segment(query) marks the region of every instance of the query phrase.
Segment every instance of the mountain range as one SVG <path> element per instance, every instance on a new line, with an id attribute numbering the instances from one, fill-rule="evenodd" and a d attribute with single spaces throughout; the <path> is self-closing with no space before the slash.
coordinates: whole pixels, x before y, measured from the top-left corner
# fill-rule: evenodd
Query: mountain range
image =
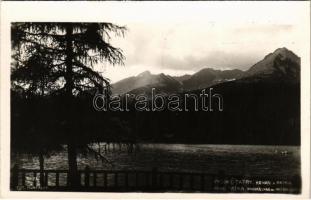
<path id="1" fill-rule="evenodd" d="M 187 101 L 188 110 L 174 111 L 167 109 L 168 102 L 163 100 L 164 110 L 156 111 L 143 111 L 135 109 L 137 101 L 131 99 L 127 104 L 121 104 L 130 110 L 98 112 L 94 110 L 94 104 L 93 93 L 83 96 L 78 96 L 70 102 L 74 104 L 71 117 L 74 124 L 70 130 L 74 132 L 77 141 L 90 140 L 115 141 L 152 143 L 207 144 L 285 145 L 300 145 L 301 141 L 300 132 L 301 117 L 300 108 L 300 58 L 291 51 L 285 48 L 279 48 L 266 56 L 247 70 L 217 70 L 209 68 L 203 69 L 192 75 L 187 75 L 176 77 L 163 74 L 152 74 L 147 71 L 135 76 L 124 79 L 112 85 L 114 94 L 135 93 L 140 94 L 150 92 L 150 88 L 155 87 L 158 91 L 166 93 L 178 92 L 179 96 L 185 96 L 184 93 L 190 93 L 199 96 L 202 88 L 209 90 L 213 88 L 214 93 L 221 94 L 223 101 L 223 110 L 217 110 L 220 101 L 216 100 L 212 105 L 208 105 L 209 110 L 195 110 L 196 105 L 202 105 L 202 101 L 197 103 L 192 100 Z M 22 141 L 16 146 L 21 147 L 28 138 L 36 138 L 51 140 L 58 137 L 63 143 L 65 132 L 64 126 L 68 112 L 68 105 L 62 95 L 53 95 L 49 98 L 34 98 L 33 100 L 25 99 L 19 94 L 11 92 L 11 117 L 12 127 L 11 138 L 16 141 Z M 38 137 L 32 127 L 32 122 L 44 118 L 38 129 L 42 137 Z M 180 101 L 181 107 L 186 106 L 186 101 Z M 111 105 L 115 106 L 118 101 L 111 101 Z M 40 106 L 44 107 L 44 112 L 38 112 L 42 110 Z M 153 101 L 148 99 L 147 104 Z"/>
<path id="2" fill-rule="evenodd" d="M 285 79 L 288 81 L 299 81 L 300 67 L 300 58 L 291 51 L 286 48 L 280 48 L 269 54 L 245 71 L 237 69 L 227 70 L 218 70 L 211 68 L 205 68 L 191 75 L 175 76 L 166 75 L 162 73 L 160 74 L 152 74 L 148 71 L 143 72 L 136 76 L 132 76 L 112 84 L 112 93 L 121 95 L 125 93 L 142 94 L 149 93 L 153 87 L 159 92 L 166 93 L 175 93 L 206 88 L 220 83 L 237 80 L 250 81 L 254 81 L 265 78 L 269 78 L 277 80 L 280 79 Z"/>
<path id="3" fill-rule="evenodd" d="M 202 88 L 209 90 L 211 88 L 223 97 L 223 111 L 220 112 L 192 111 L 173 112 L 165 109 L 161 112 L 137 112 L 125 114 L 120 112 L 119 116 L 123 121 L 127 121 L 131 130 L 134 130 L 136 137 L 142 141 L 151 142 L 180 143 L 223 144 L 278 145 L 300 145 L 300 58 L 291 51 L 285 48 L 279 48 L 266 56 L 247 70 L 243 71 L 235 69 L 231 70 L 217 70 L 209 68 L 203 69 L 192 75 L 187 75 L 176 77 L 163 74 L 154 75 L 147 71 L 137 76 L 128 78 L 114 84 L 113 87 L 114 92 L 124 93 L 145 94 L 153 87 L 159 91 L 165 93 L 178 92 L 179 94 L 190 93 L 199 96 Z M 190 101 L 188 106 L 191 108 L 196 107 L 194 103 Z"/>

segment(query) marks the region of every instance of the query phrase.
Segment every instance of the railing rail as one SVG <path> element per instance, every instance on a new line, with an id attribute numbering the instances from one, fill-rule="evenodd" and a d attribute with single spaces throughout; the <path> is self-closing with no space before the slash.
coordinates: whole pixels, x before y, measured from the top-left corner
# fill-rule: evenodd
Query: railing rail
<path id="1" fill-rule="evenodd" d="M 80 183 L 80 187 L 73 190 L 82 191 L 118 191 L 122 192 L 131 191 L 142 191 L 155 192 L 159 191 L 204 192 L 243 192 L 288 193 L 299 193 L 301 186 L 301 180 L 300 176 L 288 176 L 290 177 L 268 175 L 264 176 L 235 176 L 227 175 L 222 172 L 215 174 L 184 172 L 163 172 L 154 167 L 151 171 L 145 170 L 137 170 L 133 171 L 125 170 L 93 170 L 88 165 L 86 168 L 78 171 Z M 68 183 L 68 170 L 59 170 L 47 169 L 43 170 L 37 169 L 21 169 L 15 166 L 11 171 L 11 190 L 37 190 L 72 191 Z"/>

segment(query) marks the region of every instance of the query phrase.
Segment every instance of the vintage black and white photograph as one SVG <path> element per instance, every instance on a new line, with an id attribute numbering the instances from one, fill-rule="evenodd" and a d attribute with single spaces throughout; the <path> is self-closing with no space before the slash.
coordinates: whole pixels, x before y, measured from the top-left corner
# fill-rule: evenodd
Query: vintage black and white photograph
<path id="1" fill-rule="evenodd" d="M 270 5 L 266 15 L 260 14 L 267 6 L 252 7 L 247 12 L 254 16 L 242 16 L 217 19 L 212 7 L 203 5 L 199 8 L 190 6 L 175 15 L 164 9 L 163 16 L 149 17 L 138 20 L 120 17 L 116 20 L 80 21 L 10 21 L 10 67 L 10 94 L 10 176 L 10 191 L 98 192 L 181 193 L 264 193 L 300 195 L 302 191 L 302 171 L 301 142 L 303 133 L 301 127 L 301 90 L 303 50 L 303 24 L 300 3 L 289 8 L 288 4 Z M 142 13 L 156 11 L 145 9 Z M 161 9 L 154 7 L 161 16 Z M 240 9 L 232 7 L 235 13 Z"/>

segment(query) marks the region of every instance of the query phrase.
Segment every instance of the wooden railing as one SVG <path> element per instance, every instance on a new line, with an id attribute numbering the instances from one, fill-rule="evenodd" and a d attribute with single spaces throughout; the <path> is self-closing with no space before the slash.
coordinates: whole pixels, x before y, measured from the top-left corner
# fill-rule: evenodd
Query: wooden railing
<path id="1" fill-rule="evenodd" d="M 300 193 L 301 182 L 300 177 L 295 176 L 291 177 L 261 176 L 232 176 L 226 175 L 222 172 L 215 174 L 180 172 L 166 172 L 158 171 L 156 167 L 149 171 L 101 170 L 91 170 L 88 166 L 83 170 L 79 170 L 80 188 L 71 189 L 67 181 L 68 174 L 68 170 L 46 170 L 42 171 L 35 169 L 19 169 L 15 167 L 11 171 L 11 190 L 28 190 L 59 191 L 113 191 L 124 192 L 133 191 L 156 192 L 167 191 L 176 192 L 253 192 L 276 193 Z"/>

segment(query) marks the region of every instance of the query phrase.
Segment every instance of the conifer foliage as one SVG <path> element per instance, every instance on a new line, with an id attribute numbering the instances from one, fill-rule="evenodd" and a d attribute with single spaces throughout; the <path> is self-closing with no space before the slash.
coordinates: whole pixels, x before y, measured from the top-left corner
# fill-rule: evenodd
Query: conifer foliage
<path id="1" fill-rule="evenodd" d="M 68 153 L 69 175 L 69 184 L 73 187 L 79 187 L 77 163 L 77 145 L 75 140 L 74 121 L 74 109 L 73 104 L 74 98 L 78 95 L 94 89 L 101 90 L 104 88 L 110 89 L 109 80 L 103 76 L 100 72 L 94 69 L 106 62 L 112 65 L 122 65 L 125 58 L 121 49 L 111 45 L 111 35 L 124 37 L 126 27 L 117 25 L 110 23 L 56 23 L 26 22 L 24 23 L 13 23 L 11 31 L 12 53 L 12 63 L 11 78 L 12 90 L 23 94 L 27 97 L 38 96 L 44 97 L 56 94 L 64 97 L 64 102 L 66 110 L 66 116 L 64 116 L 64 133 L 66 133 Z"/>

